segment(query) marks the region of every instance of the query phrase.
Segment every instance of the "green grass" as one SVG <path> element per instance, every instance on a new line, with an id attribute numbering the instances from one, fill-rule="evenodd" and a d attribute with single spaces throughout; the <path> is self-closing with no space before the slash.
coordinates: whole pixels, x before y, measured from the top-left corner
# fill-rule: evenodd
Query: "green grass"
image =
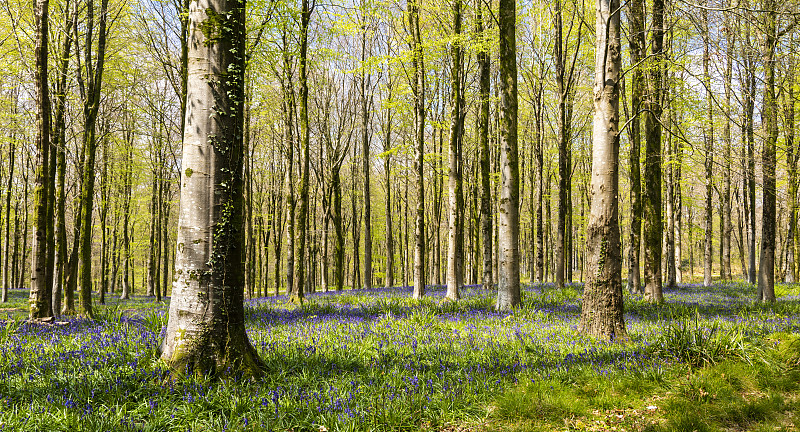
<path id="1" fill-rule="evenodd" d="M 494 292 L 470 288 L 459 303 L 442 301 L 442 289 L 431 289 L 427 298 L 415 302 L 407 289 L 360 291 L 312 295 L 301 306 L 270 297 L 246 304 L 248 335 L 268 367 L 263 380 L 210 382 L 195 378 L 166 383 L 157 350 L 166 321 L 165 305 L 140 297 L 123 303 L 109 296 L 109 305 L 99 308 L 99 322 L 69 318 L 66 325 L 28 325 L 20 319 L 0 323 L 0 431 L 78 430 L 165 431 L 209 430 L 342 431 L 455 431 L 648 430 L 788 430 L 794 412 L 800 361 L 800 302 L 793 298 L 768 306 L 752 302 L 752 287 L 745 284 L 727 284 L 706 288 L 690 285 L 665 293 L 666 304 L 654 305 L 626 295 L 626 316 L 629 339 L 624 343 L 606 343 L 577 334 L 581 288 L 532 287 L 523 292 L 523 306 L 512 313 L 493 312 Z M 26 305 L 27 291 L 14 292 L 17 305 Z"/>
<path id="2" fill-rule="evenodd" d="M 757 361 L 750 362 L 737 358 L 722 359 L 717 363 L 695 368 L 685 364 L 673 364 L 655 373 L 631 374 L 619 371 L 605 375 L 588 372 L 563 375 L 538 381 L 536 376 L 506 392 L 497 399 L 481 429 L 501 431 L 547 431 L 558 430 L 581 431 L 615 430 L 660 432 L 729 431 L 754 431 L 797 430 L 797 420 L 800 415 L 800 401 L 797 394 L 800 389 L 800 335 L 778 333 L 765 342 L 766 348 L 752 351 Z"/>

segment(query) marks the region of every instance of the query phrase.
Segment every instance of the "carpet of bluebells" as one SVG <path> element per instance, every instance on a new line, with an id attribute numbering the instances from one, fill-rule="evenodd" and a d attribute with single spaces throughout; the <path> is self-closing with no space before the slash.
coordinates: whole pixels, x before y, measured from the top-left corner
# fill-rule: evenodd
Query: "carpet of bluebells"
<path id="1" fill-rule="evenodd" d="M 5 319 L 0 308 L 0 431 L 70 431 L 331 430 L 435 430 L 485 417 L 492 399 L 519 383 L 583 373 L 609 373 L 652 374 L 682 359 L 679 353 L 671 352 L 663 336 L 669 329 L 692 324 L 699 333 L 735 329 L 747 340 L 754 341 L 775 332 L 796 332 L 800 326 L 800 299 L 784 296 L 774 307 L 753 303 L 754 289 L 749 285 L 733 284 L 710 287 L 687 285 L 665 292 L 665 305 L 652 305 L 626 295 L 626 318 L 629 340 L 619 344 L 586 339 L 576 332 L 580 311 L 580 286 L 558 290 L 550 286 L 528 286 L 523 293 L 523 307 L 509 313 L 493 312 L 494 292 L 468 286 L 459 302 L 443 302 L 444 288 L 430 289 L 425 300 L 412 301 L 410 287 L 311 294 L 301 308 L 287 303 L 284 297 L 257 298 L 246 302 L 248 335 L 268 367 L 263 380 L 207 382 L 196 379 L 167 381 L 156 352 L 166 320 L 165 306 L 140 297 L 137 309 L 116 308 L 97 321 L 75 318 L 52 324 L 35 324 L 16 319 Z"/>

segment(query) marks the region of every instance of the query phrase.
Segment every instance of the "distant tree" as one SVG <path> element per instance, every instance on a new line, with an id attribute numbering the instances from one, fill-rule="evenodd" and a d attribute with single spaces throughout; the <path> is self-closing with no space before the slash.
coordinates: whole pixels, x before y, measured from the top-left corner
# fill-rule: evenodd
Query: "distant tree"
<path id="1" fill-rule="evenodd" d="M 416 194 L 414 251 L 414 284 L 413 297 L 418 300 L 424 296 L 426 280 L 425 273 L 426 246 L 425 227 L 425 204 L 423 164 L 425 137 L 425 75 L 422 38 L 420 30 L 419 11 L 419 0 L 407 0 L 409 27 L 412 38 L 412 78 L 413 82 L 412 89 L 414 96 L 414 169 L 417 187 Z"/>
<path id="2" fill-rule="evenodd" d="M 483 3 L 479 1 L 476 10 L 476 19 L 477 31 L 480 42 L 477 58 L 479 73 L 479 93 L 480 103 L 479 126 L 480 166 L 481 176 L 481 238 L 483 246 L 483 267 L 482 284 L 484 289 L 493 289 L 494 283 L 492 268 L 492 257 L 493 253 L 492 238 L 493 229 L 492 225 L 491 202 L 490 156 L 489 139 L 490 95 L 490 54 L 483 21 Z M 541 211 L 541 201 L 539 201 L 539 208 Z M 538 250 L 541 256 L 541 246 Z M 541 213 L 538 220 L 541 221 Z"/>
<path id="3" fill-rule="evenodd" d="M 764 69 L 764 76 L 762 122 L 765 136 L 762 152 L 763 199 L 761 224 L 762 231 L 757 290 L 757 300 L 765 302 L 775 302 L 775 296 L 774 290 L 776 219 L 776 147 L 779 133 L 778 126 L 778 113 L 776 89 L 776 66 L 775 61 L 778 43 L 778 2 L 774 0 L 763 0 L 761 8 L 763 9 L 761 27 L 762 31 L 761 52 L 762 65 Z"/>
<path id="4" fill-rule="evenodd" d="M 298 197 L 298 211 L 296 215 L 297 257 L 294 268 L 293 285 L 291 296 L 293 301 L 301 302 L 305 296 L 306 260 L 306 245 L 308 238 L 308 222 L 310 194 L 309 189 L 310 167 L 310 139 L 308 105 L 308 34 L 311 15 L 313 11 L 313 7 L 308 0 L 302 0 L 300 38 L 299 73 L 299 94 L 300 100 L 299 113 L 301 148 L 300 162 L 301 166 L 301 174 Z"/>
<path id="5" fill-rule="evenodd" d="M 662 180 L 661 155 L 663 98 L 664 38 L 664 0 L 654 0 L 652 8 L 652 23 L 651 42 L 652 58 L 650 62 L 647 90 L 645 122 L 645 136 L 646 140 L 645 157 L 645 169 L 643 209 L 644 259 L 645 298 L 653 302 L 663 301 L 661 261 L 663 236 L 661 198 Z"/>
<path id="6" fill-rule="evenodd" d="M 713 97 L 711 87 L 710 68 L 710 50 L 708 9 L 704 8 L 700 12 L 703 18 L 700 25 L 704 43 L 703 56 L 703 80 L 706 97 L 706 115 L 703 133 L 704 142 L 705 192 L 704 264 L 704 286 L 710 286 L 712 282 L 713 252 L 713 187 L 714 145 L 713 120 Z"/>
<path id="7" fill-rule="evenodd" d="M 644 0 L 632 0 L 629 4 L 629 11 L 627 15 L 630 29 L 629 46 L 630 56 L 633 69 L 631 75 L 631 118 L 629 127 L 630 143 L 629 157 L 630 211 L 631 226 L 628 247 L 628 272 L 627 281 L 629 293 L 642 294 L 640 266 L 642 211 L 641 172 L 640 168 L 641 148 L 641 115 L 644 111 L 642 106 L 644 85 L 644 69 L 640 64 L 646 56 L 644 5 Z"/>

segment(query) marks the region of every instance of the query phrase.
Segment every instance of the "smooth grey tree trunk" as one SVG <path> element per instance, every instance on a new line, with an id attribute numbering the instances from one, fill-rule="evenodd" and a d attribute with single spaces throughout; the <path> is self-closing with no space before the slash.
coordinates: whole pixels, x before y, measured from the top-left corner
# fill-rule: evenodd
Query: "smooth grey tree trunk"
<path id="1" fill-rule="evenodd" d="M 710 60 L 710 48 L 709 31 L 708 10 L 704 8 L 701 12 L 703 19 L 701 24 L 704 44 L 703 57 L 703 80 L 706 91 L 706 121 L 704 125 L 704 139 L 705 159 L 704 163 L 705 171 L 705 207 L 704 250 L 704 286 L 710 286 L 712 282 L 713 260 L 713 170 L 714 163 L 713 106 L 713 97 L 711 93 L 709 64 Z"/>
<path id="2" fill-rule="evenodd" d="M 500 101 L 499 114 L 500 118 L 499 131 L 501 184 L 499 196 L 498 229 L 498 289 L 496 305 L 497 310 L 509 310 L 521 304 L 520 281 L 519 224 L 519 172 L 517 134 L 517 111 L 518 107 L 516 41 L 516 0 L 499 0 L 498 24 L 500 41 L 499 50 L 499 68 L 500 72 L 499 83 Z"/>
<path id="3" fill-rule="evenodd" d="M 425 137 L 425 76 L 422 37 L 420 30 L 419 13 L 419 0 L 411 0 L 408 2 L 409 24 L 413 43 L 412 68 L 414 102 L 414 170 L 416 177 L 416 195 L 414 253 L 414 278 L 413 299 L 419 299 L 424 296 L 426 280 L 425 270 L 426 250 L 425 223 L 425 204 L 423 164 Z"/>
<path id="4" fill-rule="evenodd" d="M 622 256 L 620 241 L 618 199 L 619 187 L 619 99 L 621 83 L 621 57 L 619 0 L 596 0 L 596 39 L 595 62 L 592 172 L 591 183 L 591 207 L 587 231 L 587 241 L 589 250 L 588 277 L 584 291 L 579 329 L 582 333 L 595 337 L 610 340 L 627 339 L 627 334 L 623 314 L 624 309 L 621 278 Z"/>
<path id="5" fill-rule="evenodd" d="M 240 228 L 243 221 L 243 131 L 245 20 L 245 1 L 199 0 L 191 3 L 189 14 L 192 29 L 190 38 L 186 123 L 183 142 L 180 204 L 174 284 L 166 335 L 160 347 L 161 358 L 173 374 L 261 376 L 264 365 L 245 334 L 243 301 L 244 277 L 243 232 Z"/>
<path id="6" fill-rule="evenodd" d="M 367 27 L 365 24 L 362 33 L 361 60 L 363 69 L 361 80 L 361 117 L 362 161 L 363 189 L 364 242 L 364 289 L 372 289 L 373 266 L 372 245 L 371 206 L 370 171 L 370 155 L 369 112 L 369 102 L 367 94 L 367 89 L 369 85 L 370 75 L 367 71 L 366 64 L 366 49 Z"/>
<path id="7" fill-rule="evenodd" d="M 455 0 L 453 4 L 453 25 L 454 33 L 451 45 L 451 56 L 452 60 L 450 81 L 451 87 L 451 119 L 449 141 L 449 174 L 448 178 L 449 198 L 447 275 L 447 289 L 445 298 L 454 301 L 460 299 L 460 289 L 463 284 L 463 274 L 461 269 L 464 258 L 461 253 L 463 238 L 461 234 L 463 227 L 463 190 L 460 166 L 462 162 L 459 144 L 462 125 L 461 106 L 462 95 L 461 90 L 461 80 L 463 53 L 460 40 L 462 23 L 461 0 Z"/>

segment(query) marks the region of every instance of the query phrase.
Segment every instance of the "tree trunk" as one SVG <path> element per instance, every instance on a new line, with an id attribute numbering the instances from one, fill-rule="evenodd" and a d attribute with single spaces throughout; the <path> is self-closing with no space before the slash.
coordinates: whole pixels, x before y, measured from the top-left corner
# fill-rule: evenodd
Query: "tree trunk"
<path id="1" fill-rule="evenodd" d="M 426 256 L 425 217 L 425 205 L 423 159 L 424 155 L 425 133 L 425 77 L 422 38 L 420 30 L 419 13 L 419 0 L 412 0 L 408 2 L 409 16 L 409 25 L 412 35 L 413 44 L 412 65 L 414 83 L 413 87 L 414 99 L 414 126 L 415 130 L 414 145 L 414 169 L 416 176 L 415 238 L 414 243 L 414 280 L 413 299 L 421 299 L 425 293 L 425 262 Z"/>
<path id="2" fill-rule="evenodd" d="M 722 202 L 722 218 L 724 222 L 720 228 L 722 232 L 722 244 L 721 277 L 725 280 L 732 280 L 731 253 L 731 239 L 733 230 L 731 204 L 731 192 L 732 172 L 731 167 L 732 147 L 731 124 L 731 106 L 733 63 L 735 34 L 731 26 L 730 18 L 726 17 L 725 23 L 726 35 L 726 66 L 724 75 L 725 87 L 725 109 L 726 119 L 725 128 L 723 133 L 725 146 L 724 153 L 724 169 L 725 175 Z"/>
<path id="3" fill-rule="evenodd" d="M 48 24 L 49 0 L 37 0 L 35 8 L 35 68 L 34 77 L 36 89 L 36 154 L 34 198 L 34 228 L 31 283 L 29 304 L 31 319 L 49 317 L 53 315 L 51 302 L 52 298 L 51 287 L 47 282 L 47 234 L 49 221 L 47 217 L 48 210 L 50 129 L 51 111 L 48 82 Z"/>
<path id="4" fill-rule="evenodd" d="M 795 239 L 797 234 L 798 204 L 798 179 L 797 166 L 800 153 L 794 146 L 795 134 L 795 100 L 794 85 L 789 85 L 786 91 L 786 100 L 784 109 L 786 149 L 788 180 L 788 193 L 789 223 L 787 240 L 787 272 L 785 278 L 785 283 L 794 283 L 797 279 L 798 268 L 796 260 L 798 255 L 798 245 Z M 794 82 L 794 62 L 789 62 L 786 79 L 788 83 Z"/>
<path id="5" fill-rule="evenodd" d="M 492 238 L 493 229 L 492 224 L 491 188 L 490 171 L 489 124 L 490 92 L 490 54 L 485 46 L 487 37 L 483 27 L 483 4 L 479 3 L 476 7 L 476 20 L 478 36 L 483 43 L 477 54 L 478 68 L 480 72 L 479 87 L 480 112 L 479 117 L 479 134 L 481 182 L 481 234 L 483 249 L 483 256 L 482 285 L 485 290 L 493 289 L 494 283 L 492 268 L 492 253 L 493 249 Z"/>
<path id="6" fill-rule="evenodd" d="M 52 150 L 55 154 L 55 167 L 51 167 L 51 171 L 56 167 L 56 175 L 51 177 L 52 184 L 55 188 L 52 195 L 55 214 L 50 220 L 55 219 L 55 240 L 53 269 L 52 308 L 55 315 L 61 315 L 61 298 L 64 285 L 67 247 L 65 213 L 66 197 L 65 193 L 66 159 L 66 90 L 70 55 L 72 44 L 72 27 L 73 19 L 69 1 L 65 6 L 65 24 L 64 37 L 60 54 L 59 79 L 56 90 L 56 107 L 54 136 L 56 143 Z"/>
<path id="7" fill-rule="evenodd" d="M 97 145 L 95 132 L 101 93 L 103 69 L 105 58 L 107 32 L 106 31 L 108 0 L 101 0 L 100 18 L 98 35 L 97 58 L 94 72 L 90 69 L 93 17 L 93 0 L 89 0 L 87 7 L 87 33 L 85 50 L 88 84 L 84 110 L 86 132 L 84 136 L 84 150 L 86 159 L 83 168 L 83 180 L 81 186 L 81 213 L 79 268 L 79 300 L 84 313 L 89 317 L 94 317 L 91 298 L 92 286 L 92 219 L 94 196 L 95 173 L 94 169 Z"/>
<path id="8" fill-rule="evenodd" d="M 662 80 L 664 49 L 663 45 L 664 33 L 664 0 L 653 0 L 652 47 L 653 59 L 651 63 L 648 85 L 648 94 L 646 104 L 648 111 L 645 117 L 646 144 L 645 155 L 645 190 L 643 202 L 644 240 L 645 246 L 644 261 L 645 293 L 645 298 L 652 302 L 663 302 L 661 265 L 662 245 L 662 233 L 661 182 L 661 148 Z"/>
<path id="9" fill-rule="evenodd" d="M 385 205 L 386 221 L 386 253 L 385 286 L 389 288 L 395 285 L 394 274 L 394 242 L 391 193 L 392 187 L 391 181 L 392 117 L 391 105 L 393 101 L 391 74 L 387 78 L 388 99 L 386 111 L 386 124 L 384 150 L 386 154 L 384 162 L 384 167 L 386 187 Z M 386 50 L 391 53 L 391 46 L 389 45 Z"/>
<path id="10" fill-rule="evenodd" d="M 627 288 L 630 293 L 643 294 L 640 273 L 640 263 L 642 216 L 642 201 L 640 169 L 641 147 L 641 118 L 640 114 L 644 115 L 643 105 L 644 69 L 640 63 L 645 59 L 646 53 L 645 30 L 645 13 L 643 0 L 633 0 L 630 4 L 629 18 L 630 32 L 629 45 L 631 60 L 633 67 L 631 79 L 631 103 L 630 140 L 629 168 L 630 172 L 630 200 L 631 224 L 628 251 L 628 269 Z"/>
<path id="11" fill-rule="evenodd" d="M 11 213 L 11 201 L 16 155 L 16 150 L 17 132 L 15 128 L 12 132 L 9 142 L 9 164 L 8 179 L 6 184 L 4 242 L 5 248 L 3 270 L 2 303 L 8 302 L 9 277 L 12 276 L 9 272 L 9 255 L 11 255 L 10 241 Z M 16 116 L 18 108 L 18 94 L 19 88 L 14 88 L 12 96 L 12 113 Z M 15 219 L 19 216 L 15 214 Z M 13 276 L 10 280 L 13 281 Z"/>
<path id="12" fill-rule="evenodd" d="M 500 40 L 499 53 L 499 62 L 500 76 L 499 91 L 501 95 L 499 112 L 501 117 L 499 132 L 500 146 L 500 167 L 502 184 L 499 198 L 498 231 L 499 250 L 498 265 L 498 290 L 496 306 L 497 310 L 509 310 L 521 304 L 520 283 L 519 222 L 519 172 L 517 138 L 517 95 L 516 22 L 516 0 L 499 0 L 499 8 L 498 23 Z"/>
<path id="13" fill-rule="evenodd" d="M 588 335 L 609 340 L 626 339 L 627 335 L 623 314 L 624 309 L 621 276 L 622 259 L 621 252 L 618 208 L 619 158 L 619 102 L 621 66 L 620 22 L 619 0 L 597 0 L 594 99 L 591 213 L 587 229 L 587 241 L 590 252 L 588 276 L 584 293 L 579 327 L 581 332 Z"/>
<path id="14" fill-rule="evenodd" d="M 448 179 L 449 197 L 447 284 L 446 298 L 454 301 L 460 299 L 460 289 L 463 284 L 463 274 L 460 270 L 464 258 L 461 253 L 463 238 L 460 234 L 463 229 L 463 188 L 460 168 L 461 160 L 459 141 L 462 126 L 461 121 L 461 78 L 463 53 L 460 40 L 462 23 L 461 0 L 455 0 L 453 4 L 453 23 L 454 33 L 451 45 L 451 55 L 452 59 L 450 83 L 451 87 L 451 119 L 449 141 L 449 175 Z"/>
<path id="15" fill-rule="evenodd" d="M 182 154 L 181 192 L 176 259 L 176 277 L 165 338 L 161 345 L 161 358 L 174 374 L 261 376 L 264 365 L 245 334 L 243 302 L 243 232 L 240 228 L 243 217 L 243 111 L 244 87 L 245 3 L 214 0 L 202 0 L 191 3 L 189 15 L 192 30 L 189 57 L 187 111 Z"/>
<path id="16" fill-rule="evenodd" d="M 713 128 L 713 97 L 711 93 L 709 68 L 710 52 L 708 10 L 704 8 L 701 12 L 703 17 L 702 30 L 704 43 L 703 60 L 703 80 L 706 91 L 706 122 L 704 126 L 705 168 L 705 221 L 704 254 L 704 286 L 712 285 L 713 249 L 712 245 L 713 239 L 713 206 L 712 202 L 713 194 L 713 149 L 714 145 Z"/>
<path id="17" fill-rule="evenodd" d="M 362 128 L 362 172 L 364 180 L 363 188 L 364 224 L 364 289 L 371 289 L 373 272 L 372 257 L 371 201 L 370 184 L 370 147 L 368 125 L 369 127 L 369 120 L 367 90 L 369 75 L 366 71 L 366 38 L 367 26 L 364 25 L 362 35 L 361 59 L 363 70 L 361 80 Z"/>
<path id="18" fill-rule="evenodd" d="M 776 145 L 779 134 L 777 120 L 777 101 L 775 92 L 776 70 L 775 60 L 777 47 L 776 29 L 777 25 L 777 2 L 773 0 L 764 0 L 763 5 L 765 16 L 763 25 L 762 58 L 765 81 L 764 87 L 763 106 L 770 108 L 762 110 L 762 122 L 766 136 L 762 151 L 763 198 L 762 215 L 762 232 L 757 291 L 757 299 L 764 302 L 775 302 L 774 285 L 775 253 L 776 209 Z"/>
<path id="19" fill-rule="evenodd" d="M 305 295 L 304 285 L 306 274 L 306 245 L 308 233 L 309 195 L 310 147 L 308 111 L 308 91 L 307 68 L 308 31 L 312 10 L 307 0 L 302 0 L 300 46 L 299 69 L 300 103 L 301 154 L 300 158 L 301 166 L 301 182 L 298 196 L 299 202 L 299 210 L 297 214 L 297 256 L 291 296 L 292 301 L 302 302 Z"/>
<path id="20" fill-rule="evenodd" d="M 567 268 L 570 264 L 568 260 L 568 238 L 570 234 L 568 230 L 568 209 L 571 204 L 570 187 L 571 170 L 569 156 L 570 148 L 567 114 L 567 99 L 570 85 L 565 75 L 566 51 L 563 33 L 562 4 L 560 0 L 556 0 L 554 5 L 555 11 L 554 23 L 555 29 L 554 53 L 555 61 L 555 72 L 558 96 L 558 108 L 556 125 L 558 145 L 558 161 L 559 183 L 558 208 L 558 220 L 556 244 L 557 251 L 555 277 L 556 287 L 560 288 L 564 287 Z"/>
<path id="21" fill-rule="evenodd" d="M 294 116 L 295 102 L 293 80 L 288 42 L 288 34 L 285 22 L 282 31 L 284 67 L 284 111 L 285 115 L 284 134 L 284 144 L 287 150 L 286 187 L 286 193 L 287 255 L 286 276 L 287 280 L 286 293 L 290 295 L 294 288 L 295 256 L 295 201 L 294 190 L 295 186 L 294 169 Z"/>

